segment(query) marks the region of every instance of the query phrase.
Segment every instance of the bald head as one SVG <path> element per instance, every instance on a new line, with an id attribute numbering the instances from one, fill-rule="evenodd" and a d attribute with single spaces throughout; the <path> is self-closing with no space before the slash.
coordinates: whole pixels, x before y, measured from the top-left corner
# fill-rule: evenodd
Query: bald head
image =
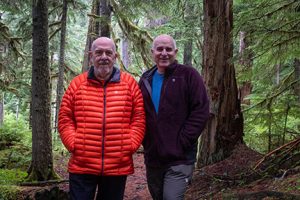
<path id="1" fill-rule="evenodd" d="M 153 42 L 151 50 L 153 59 L 157 67 L 158 73 L 163 74 L 168 67 L 175 62 L 178 49 L 176 47 L 176 43 L 174 39 L 169 35 L 164 34 L 156 37 Z"/>
<path id="2" fill-rule="evenodd" d="M 98 38 L 92 43 L 90 55 L 91 56 L 91 60 L 93 64 L 94 68 L 94 74 L 96 78 L 100 81 L 104 80 L 108 80 L 111 75 L 113 71 L 113 66 L 116 61 L 117 56 L 115 43 L 109 38 L 105 37 L 101 37 L 99 38 Z"/>
<path id="3" fill-rule="evenodd" d="M 176 41 L 171 36 L 166 34 L 164 34 L 157 36 L 153 41 L 152 45 L 152 49 L 155 49 L 156 47 L 160 42 L 160 41 L 164 40 L 162 41 L 168 41 L 172 44 L 174 49 L 176 49 Z"/>
<path id="4" fill-rule="evenodd" d="M 97 38 L 97 39 L 93 41 L 91 48 L 91 51 L 95 51 L 96 47 L 100 45 L 104 45 L 111 46 L 112 49 L 115 53 L 116 51 L 116 47 L 114 41 L 112 39 L 105 37 L 101 37 Z"/>

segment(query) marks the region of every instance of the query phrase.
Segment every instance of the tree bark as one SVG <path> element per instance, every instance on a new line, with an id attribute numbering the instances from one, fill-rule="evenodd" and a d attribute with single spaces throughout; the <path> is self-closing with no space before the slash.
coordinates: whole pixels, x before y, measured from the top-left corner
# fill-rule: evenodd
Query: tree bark
<path id="1" fill-rule="evenodd" d="M 126 69 L 128 69 L 131 63 L 131 60 L 129 50 L 129 43 L 130 45 L 128 38 L 127 39 L 125 35 L 122 40 L 122 61 Z"/>
<path id="2" fill-rule="evenodd" d="M 300 78 L 300 60 L 298 59 L 294 59 L 294 68 L 295 80 L 299 80 L 298 81 L 295 86 L 294 88 L 295 94 L 298 98 L 298 102 L 300 102 L 300 80 L 299 82 Z"/>
<path id="3" fill-rule="evenodd" d="M 90 16 L 86 43 L 85 50 L 84 58 L 82 68 L 82 72 L 87 71 L 91 65 L 89 53 L 92 43 L 97 37 L 101 36 L 110 38 L 111 32 L 110 34 L 111 14 L 111 7 L 109 3 L 109 0 L 93 0 L 92 11 L 91 9 L 91 14 L 95 16 L 100 16 L 100 22 L 94 18 L 96 17 Z"/>
<path id="4" fill-rule="evenodd" d="M 187 40 L 184 43 L 184 44 L 183 63 L 186 65 L 192 65 L 192 61 L 193 55 L 192 57 L 193 47 L 193 37 L 194 33 L 193 32 L 188 30 L 186 34 L 186 36 Z M 195 19 L 194 18 L 193 13 L 193 8 L 190 1 L 187 1 L 185 4 L 185 13 L 184 20 L 186 24 L 190 24 L 191 20 Z"/>
<path id="5" fill-rule="evenodd" d="M 204 41 L 203 64 L 204 78 L 208 91 L 210 103 L 210 118 L 200 140 L 197 167 L 207 165 L 221 160 L 229 156 L 237 143 L 243 143 L 243 117 L 241 110 L 240 103 L 238 99 L 238 91 L 236 82 L 234 66 L 231 61 L 233 54 L 232 29 L 232 0 L 204 0 Z"/>
<path id="6" fill-rule="evenodd" d="M 48 52 L 48 0 L 37 0 L 33 1 L 32 10 L 33 31 L 32 46 L 32 102 L 32 158 L 29 176 L 29 180 L 33 180 L 42 181 L 52 179 L 54 174 L 53 167 L 51 125 L 50 84 L 50 74 Z"/>
<path id="7" fill-rule="evenodd" d="M 111 7 L 109 2 L 111 2 L 108 0 L 100 0 L 100 18 L 101 16 L 100 29 L 99 36 L 103 37 L 107 37 L 110 38 L 111 36 L 110 26 L 111 24 Z"/>
<path id="8" fill-rule="evenodd" d="M 0 128 L 3 124 L 4 120 L 4 93 L 1 93 L 0 96 L 1 94 L 0 99 Z"/>
<path id="9" fill-rule="evenodd" d="M 252 54 L 248 49 L 249 43 L 247 38 L 246 37 L 246 32 L 241 31 L 240 34 L 240 45 L 239 50 L 240 58 L 239 63 L 243 69 L 243 71 L 247 71 L 251 70 L 252 66 Z M 242 104 L 245 104 L 250 105 L 250 100 L 244 98 L 251 94 L 252 89 L 252 85 L 250 77 L 249 79 L 248 77 L 246 81 L 245 79 L 239 87 L 239 98 Z"/>
<path id="10" fill-rule="evenodd" d="M 96 24 L 95 18 L 90 16 L 89 21 L 88 31 L 87 35 L 84 57 L 82 68 L 82 72 L 87 71 L 89 68 L 91 64 L 90 61 L 89 51 L 91 47 L 92 42 L 95 40 L 98 34 L 99 30 L 99 26 L 96 26 L 97 22 Z M 91 12 L 93 14 L 99 14 L 100 0 L 93 0 Z"/>
<path id="11" fill-rule="evenodd" d="M 61 30 L 60 47 L 60 51 L 59 64 L 58 73 L 56 98 L 56 105 L 55 120 L 55 124 L 54 129 L 57 130 L 57 124 L 58 114 L 62 98 L 62 97 L 64 93 L 64 76 L 65 54 L 66 34 L 67 14 L 68 8 L 68 4 L 67 0 L 63 0 L 63 10 L 61 20 Z"/>
<path id="12" fill-rule="evenodd" d="M 184 52 L 183 63 L 186 65 L 192 65 L 192 57 L 193 43 L 192 39 L 189 40 L 184 43 Z"/>

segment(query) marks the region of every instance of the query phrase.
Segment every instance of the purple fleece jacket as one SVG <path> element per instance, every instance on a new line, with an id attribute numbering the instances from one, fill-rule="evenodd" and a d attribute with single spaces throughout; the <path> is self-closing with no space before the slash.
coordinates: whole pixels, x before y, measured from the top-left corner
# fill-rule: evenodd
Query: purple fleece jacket
<path id="1" fill-rule="evenodd" d="M 151 83 L 153 74 L 157 68 L 156 66 L 145 72 L 142 76 L 139 82 L 143 97 L 146 115 L 146 134 L 143 143 L 145 160 L 145 164 L 152 167 L 159 166 L 169 166 L 181 164 L 192 164 L 196 161 L 197 145 L 198 138 L 204 128 L 209 115 L 209 104 L 204 83 L 199 73 L 192 67 L 179 64 L 176 61 L 168 67 L 165 72 L 165 76 L 162 87 L 158 113 L 157 115 L 151 98 Z"/>

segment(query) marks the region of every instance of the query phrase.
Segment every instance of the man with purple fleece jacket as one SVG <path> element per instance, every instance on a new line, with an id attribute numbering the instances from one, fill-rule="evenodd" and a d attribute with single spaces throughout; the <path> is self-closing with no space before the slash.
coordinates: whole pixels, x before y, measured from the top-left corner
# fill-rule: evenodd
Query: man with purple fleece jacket
<path id="1" fill-rule="evenodd" d="M 176 59 L 177 50 L 175 41 L 170 35 L 160 35 L 154 39 L 151 50 L 155 66 L 143 74 L 140 80 L 140 85 L 143 95 L 146 114 L 146 134 L 143 142 L 148 188 L 154 200 L 182 200 L 193 173 L 197 150 L 197 142 L 209 116 L 209 104 L 204 84 L 200 75 L 193 67 L 179 64 Z"/>

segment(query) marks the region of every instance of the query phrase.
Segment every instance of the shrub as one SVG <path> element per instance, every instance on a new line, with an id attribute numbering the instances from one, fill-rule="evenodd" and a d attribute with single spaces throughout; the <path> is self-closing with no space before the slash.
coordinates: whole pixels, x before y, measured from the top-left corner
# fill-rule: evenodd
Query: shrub
<path id="1" fill-rule="evenodd" d="M 3 124 L 0 128 L 0 150 L 21 142 L 27 145 L 30 143 L 31 133 L 30 129 L 28 128 L 28 124 L 24 118 L 21 115 L 17 121 L 14 115 L 10 113 L 9 114 L 5 115 Z"/>

